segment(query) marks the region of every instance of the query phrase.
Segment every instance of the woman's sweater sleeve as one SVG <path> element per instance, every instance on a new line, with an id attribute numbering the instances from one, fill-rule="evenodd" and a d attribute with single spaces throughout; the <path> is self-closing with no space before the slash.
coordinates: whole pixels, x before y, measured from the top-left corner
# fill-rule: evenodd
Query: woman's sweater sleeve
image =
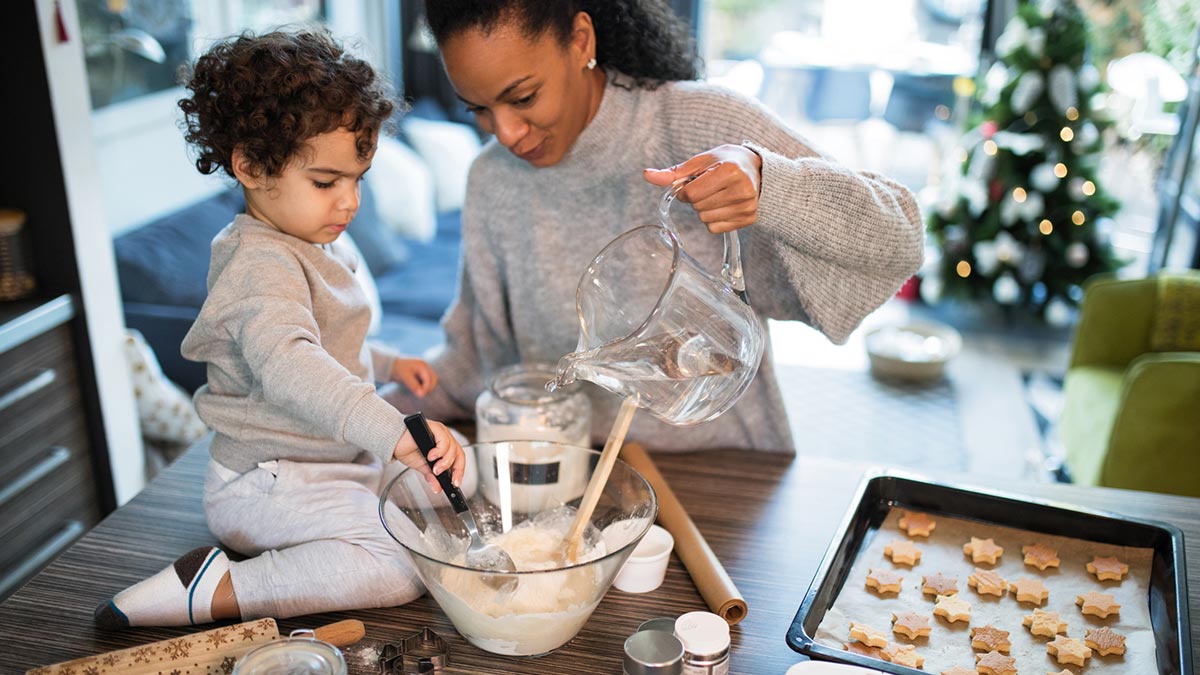
<path id="1" fill-rule="evenodd" d="M 762 179 L 757 223 L 741 231 L 748 290 L 756 311 L 771 318 L 804 320 L 838 343 L 843 343 L 863 318 L 889 298 L 920 267 L 923 251 L 924 225 L 912 192 L 898 183 L 875 173 L 853 171 L 819 155 L 808 143 L 761 104 L 730 91 L 705 85 L 686 85 L 671 92 L 667 116 L 672 145 L 684 151 L 675 162 L 725 143 L 744 144 L 762 157 Z"/>
<path id="2" fill-rule="evenodd" d="M 259 384 L 265 402 L 288 411 L 294 418 L 306 421 L 323 435 L 370 451 L 388 462 L 404 430 L 401 413 L 377 396 L 374 385 L 353 374 L 322 348 L 319 329 L 313 315 L 311 300 L 300 263 L 282 249 L 261 248 L 236 256 L 228 263 L 210 292 L 202 312 L 208 314 L 202 324 L 225 335 L 190 335 L 184 346 L 189 358 L 205 360 L 204 347 L 226 339 L 236 345 L 243 361 Z"/>

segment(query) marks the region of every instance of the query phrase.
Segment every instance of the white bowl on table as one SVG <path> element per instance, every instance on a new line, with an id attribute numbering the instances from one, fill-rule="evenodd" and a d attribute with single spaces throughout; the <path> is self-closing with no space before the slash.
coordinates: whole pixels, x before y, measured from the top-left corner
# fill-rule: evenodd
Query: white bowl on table
<path id="1" fill-rule="evenodd" d="M 960 334 L 948 325 L 930 322 L 909 322 L 877 328 L 866 335 L 865 341 L 872 373 L 879 378 L 927 381 L 944 377 L 945 365 L 961 351 L 962 341 Z"/>

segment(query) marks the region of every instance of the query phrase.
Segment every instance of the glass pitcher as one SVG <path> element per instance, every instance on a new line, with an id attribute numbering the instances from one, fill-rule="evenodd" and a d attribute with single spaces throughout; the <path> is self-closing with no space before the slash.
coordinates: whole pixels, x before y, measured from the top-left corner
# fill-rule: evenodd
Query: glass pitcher
<path id="1" fill-rule="evenodd" d="M 588 380 L 623 397 L 633 397 L 638 405 L 669 424 L 684 426 L 710 421 L 729 409 L 745 391 L 756 374 L 765 345 L 764 328 L 750 306 L 742 274 L 738 233 L 725 233 L 725 261 L 719 277 L 706 271 L 683 249 L 670 215 L 670 207 L 690 178 L 673 185 L 662 197 L 659 212 L 661 224 L 636 227 L 613 240 L 594 258 L 581 277 L 576 294 L 581 333 L 576 351 L 563 357 L 558 364 L 555 385 L 566 385 L 578 379 Z"/>

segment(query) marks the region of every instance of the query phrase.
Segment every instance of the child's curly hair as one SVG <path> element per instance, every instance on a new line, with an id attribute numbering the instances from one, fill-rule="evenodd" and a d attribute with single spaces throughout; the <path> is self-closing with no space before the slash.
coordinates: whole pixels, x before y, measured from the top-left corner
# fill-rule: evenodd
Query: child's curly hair
<path id="1" fill-rule="evenodd" d="M 366 158 L 374 148 L 378 132 L 395 108 L 386 87 L 369 63 L 345 53 L 341 46 L 323 29 L 294 32 L 277 31 L 257 36 L 247 33 L 218 42 L 208 52 L 181 70 L 181 79 L 192 95 L 177 102 L 184 115 L 185 138 L 197 151 L 196 168 L 205 175 L 221 169 L 235 179 L 232 165 L 234 149 L 241 148 L 254 172 L 277 177 L 309 138 L 344 128 L 356 133 L 358 157 Z"/>

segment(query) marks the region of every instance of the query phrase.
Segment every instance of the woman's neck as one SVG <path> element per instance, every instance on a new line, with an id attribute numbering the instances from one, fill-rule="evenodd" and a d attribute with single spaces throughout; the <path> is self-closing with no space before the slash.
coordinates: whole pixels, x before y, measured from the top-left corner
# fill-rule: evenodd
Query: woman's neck
<path id="1" fill-rule="evenodd" d="M 588 112 L 585 120 L 584 129 L 590 124 L 598 111 L 603 97 L 607 82 L 607 76 L 602 68 L 596 68 L 588 72 L 590 77 L 589 86 L 589 91 Z"/>

